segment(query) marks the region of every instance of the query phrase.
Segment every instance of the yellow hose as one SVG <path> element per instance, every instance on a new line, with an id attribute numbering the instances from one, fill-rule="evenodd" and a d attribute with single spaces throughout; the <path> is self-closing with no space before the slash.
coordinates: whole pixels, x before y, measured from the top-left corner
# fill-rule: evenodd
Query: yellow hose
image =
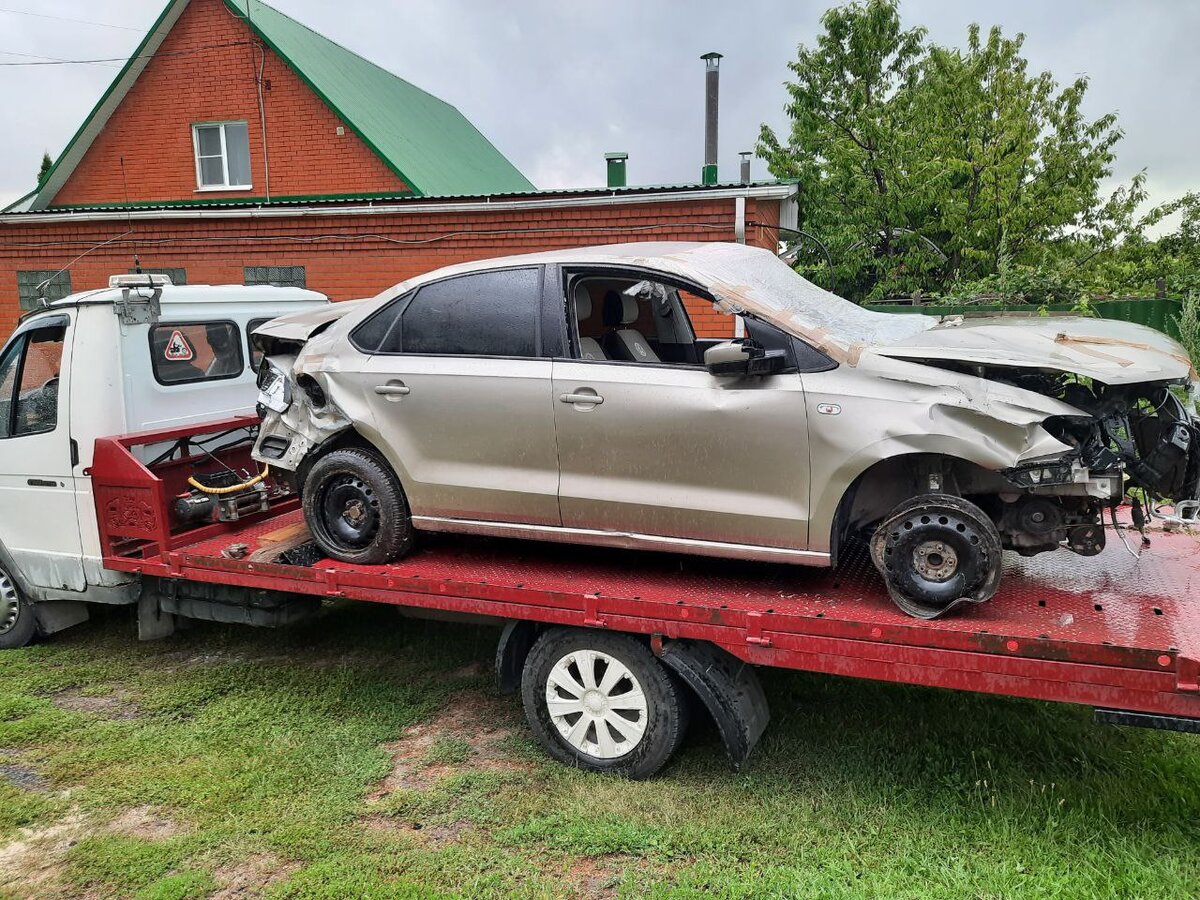
<path id="1" fill-rule="evenodd" d="M 189 485 L 205 494 L 216 495 L 225 495 L 244 490 L 257 484 L 264 480 L 270 472 L 269 464 L 265 464 L 262 472 L 244 483 L 223 487 L 211 487 L 203 485 L 193 477 L 189 477 L 187 481 Z"/>

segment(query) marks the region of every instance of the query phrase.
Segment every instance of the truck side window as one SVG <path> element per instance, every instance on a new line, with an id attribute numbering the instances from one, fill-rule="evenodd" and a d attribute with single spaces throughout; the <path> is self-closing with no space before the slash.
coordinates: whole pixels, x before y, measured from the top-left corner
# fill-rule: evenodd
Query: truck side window
<path id="1" fill-rule="evenodd" d="M 0 438 L 15 437 L 53 431 L 57 425 L 59 379 L 66 329 L 65 324 L 30 330 L 11 345 L 0 361 Z"/>
<path id="2" fill-rule="evenodd" d="M 156 380 L 164 386 L 239 377 L 244 371 L 244 362 L 241 333 L 236 323 L 228 321 L 160 324 L 150 329 L 150 348 L 153 372 Z"/>

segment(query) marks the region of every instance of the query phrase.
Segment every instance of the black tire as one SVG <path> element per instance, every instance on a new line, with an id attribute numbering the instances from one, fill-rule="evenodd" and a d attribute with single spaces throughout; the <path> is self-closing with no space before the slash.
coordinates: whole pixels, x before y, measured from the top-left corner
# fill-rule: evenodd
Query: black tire
<path id="1" fill-rule="evenodd" d="M 354 564 L 381 564 L 400 558 L 411 550 L 414 542 L 414 531 L 407 502 L 398 480 L 385 461 L 373 452 L 358 448 L 345 448 L 333 451 L 318 460 L 307 474 L 304 484 L 303 506 L 306 522 L 315 541 L 330 558 Z"/>
<path id="2" fill-rule="evenodd" d="M 689 721 L 690 710 L 684 687 L 653 655 L 646 644 L 630 636 L 578 629 L 556 628 L 544 632 L 533 645 L 525 661 L 522 678 L 522 699 L 528 722 L 539 743 L 555 760 L 595 772 L 640 779 L 654 775 L 667 763 L 682 743 Z M 598 653 L 619 663 L 635 680 L 629 690 L 623 690 L 623 680 L 616 682 L 609 697 L 614 700 L 632 696 L 639 686 L 645 701 L 645 712 L 621 711 L 625 722 L 619 727 L 631 735 L 628 741 L 615 740 L 619 732 L 613 730 L 598 718 L 584 726 L 584 734 L 594 736 L 590 741 L 583 737 L 583 744 L 601 750 L 599 728 L 605 729 L 617 752 L 623 743 L 631 743 L 629 750 L 608 756 L 596 755 L 573 743 L 564 735 L 549 708 L 547 695 L 556 665 L 575 655 L 574 671 L 578 672 L 581 654 Z M 599 659 L 592 673 L 601 685 L 608 664 Z M 580 723 L 585 714 L 581 712 L 573 721 L 569 715 L 558 718 L 572 726 Z M 634 738 L 627 726 L 642 723 L 640 737 Z M 559 697 L 569 697 L 556 687 Z"/>
<path id="3" fill-rule="evenodd" d="M 1001 538 L 995 524 L 979 507 L 961 498 L 944 494 L 931 494 L 913 498 L 900 504 L 878 526 L 871 540 L 871 557 L 884 578 L 893 601 L 906 613 L 916 618 L 933 619 L 961 604 L 983 602 L 994 596 L 999 586 L 1002 568 Z"/>
<path id="4" fill-rule="evenodd" d="M 32 605 L 22 596 L 10 574 L 0 567 L 0 650 L 15 649 L 26 646 L 33 640 L 37 633 L 37 623 Z"/>

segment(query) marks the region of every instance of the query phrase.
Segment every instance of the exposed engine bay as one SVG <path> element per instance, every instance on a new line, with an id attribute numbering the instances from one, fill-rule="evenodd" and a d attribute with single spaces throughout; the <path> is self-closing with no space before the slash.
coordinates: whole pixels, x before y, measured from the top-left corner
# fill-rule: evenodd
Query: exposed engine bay
<path id="1" fill-rule="evenodd" d="M 1066 373 L 936 361 L 933 365 L 1017 387 L 1062 401 L 1087 415 L 1049 417 L 1042 425 L 1047 432 L 1074 450 L 1050 460 L 1038 461 L 1000 473 L 1019 490 L 997 492 L 999 503 L 979 501 L 994 517 L 1005 547 L 1029 555 L 1062 546 L 1082 555 L 1094 555 L 1104 548 L 1104 515 L 1112 519 L 1116 507 L 1128 496 L 1134 527 L 1143 532 L 1146 520 L 1160 505 L 1194 501 L 1200 496 L 1200 418 L 1190 411 L 1195 401 L 1178 384 L 1155 382 L 1113 386 Z M 1111 479 L 1107 498 L 1095 487 L 1105 485 L 1105 475 Z"/>

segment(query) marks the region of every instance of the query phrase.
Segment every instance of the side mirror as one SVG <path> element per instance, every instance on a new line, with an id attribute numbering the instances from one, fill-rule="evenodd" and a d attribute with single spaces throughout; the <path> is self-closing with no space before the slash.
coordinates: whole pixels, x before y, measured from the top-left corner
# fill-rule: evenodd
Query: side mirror
<path id="1" fill-rule="evenodd" d="M 709 373 L 714 376 L 733 376 L 738 377 L 771 375 L 783 371 L 787 365 L 786 353 L 781 350 L 768 351 L 755 341 L 747 339 L 722 342 L 707 349 L 704 354 L 704 364 Z"/>

